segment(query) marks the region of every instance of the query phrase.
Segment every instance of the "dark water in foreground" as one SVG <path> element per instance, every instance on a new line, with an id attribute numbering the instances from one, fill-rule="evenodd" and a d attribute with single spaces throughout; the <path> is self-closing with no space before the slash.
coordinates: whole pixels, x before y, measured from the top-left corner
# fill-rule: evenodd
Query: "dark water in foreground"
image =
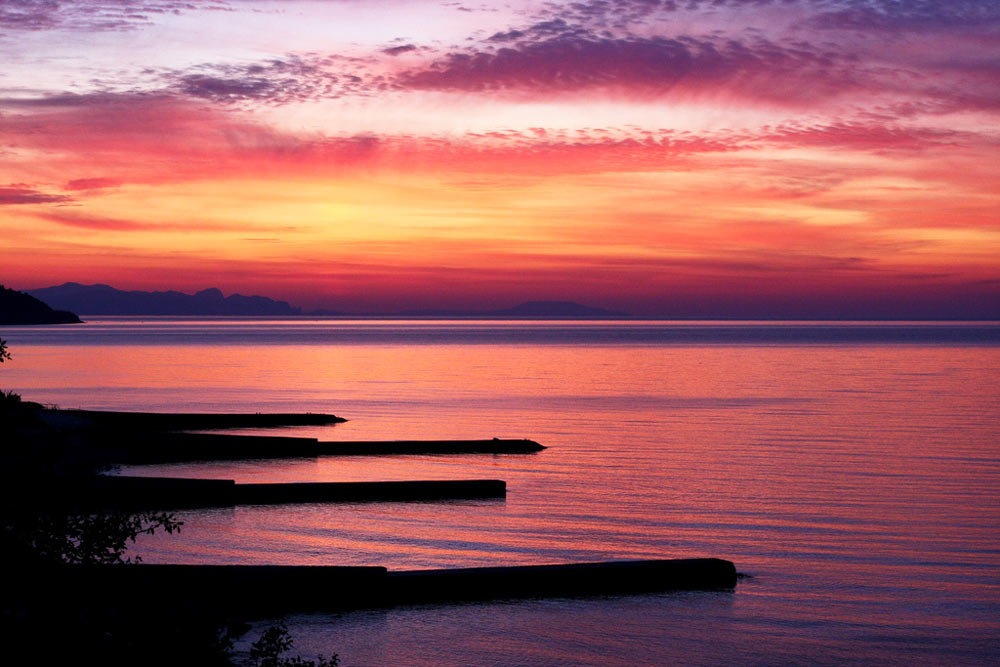
<path id="1" fill-rule="evenodd" d="M 200 562 L 377 564 L 399 569 L 717 555 L 750 575 L 731 593 L 693 593 L 425 607 L 291 618 L 290 627 L 302 654 L 338 651 L 345 664 L 492 665 L 881 662 L 978 665 L 1000 661 L 1000 326 L 993 324 L 568 323 L 107 320 L 74 327 L 5 328 L 15 360 L 1 368 L 3 385 L 42 402 L 93 408 L 229 411 L 328 411 L 352 420 L 334 427 L 280 430 L 331 439 L 532 437 L 551 448 L 528 456 L 423 456 L 160 466 L 127 473 L 230 477 L 250 481 L 500 478 L 509 482 L 505 501 L 255 507 L 185 513 L 181 535 L 144 540 L 136 550 L 149 562 Z"/>

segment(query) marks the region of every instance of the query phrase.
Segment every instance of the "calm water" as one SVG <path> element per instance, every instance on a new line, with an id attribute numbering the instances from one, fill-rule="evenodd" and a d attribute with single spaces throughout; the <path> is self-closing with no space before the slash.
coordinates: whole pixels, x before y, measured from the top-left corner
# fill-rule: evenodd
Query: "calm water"
<path id="1" fill-rule="evenodd" d="M 5 328 L 14 360 L 0 369 L 0 383 L 38 401 L 69 407 L 162 410 L 330 411 L 351 421 L 332 427 L 279 430 L 329 439 L 532 437 L 551 448 L 528 456 L 423 456 L 158 466 L 126 469 L 127 473 L 235 478 L 250 481 L 500 478 L 508 481 L 507 501 L 254 507 L 185 513 L 182 534 L 144 540 L 136 550 L 149 562 L 377 564 L 399 569 L 643 558 L 714 556 L 733 560 L 748 577 L 731 593 L 693 593 L 444 606 L 292 617 L 289 624 L 301 653 L 338 651 L 345 665 L 497 665 L 882 662 L 944 664 L 995 664 L 1000 658 L 1000 328 L 995 324 L 566 323 L 188 320 L 102 320 L 75 327 Z"/>

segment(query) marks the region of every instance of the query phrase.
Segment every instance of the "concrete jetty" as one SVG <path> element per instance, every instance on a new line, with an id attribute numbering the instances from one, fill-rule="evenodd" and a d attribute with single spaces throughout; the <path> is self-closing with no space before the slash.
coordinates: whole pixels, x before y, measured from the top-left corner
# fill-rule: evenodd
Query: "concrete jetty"
<path id="1" fill-rule="evenodd" d="M 118 430 L 100 434 L 95 440 L 109 459 L 121 464 L 149 464 L 219 460 L 245 460 L 291 458 L 313 458 L 321 456 L 370 456 L 434 454 L 524 454 L 542 451 L 545 447 L 534 441 L 526 439 L 374 441 L 360 441 L 320 442 L 316 438 L 157 431 L 143 433 Z"/>
<path id="2" fill-rule="evenodd" d="M 237 484 L 234 480 L 119 476 L 97 476 L 77 491 L 77 496 L 83 503 L 94 507 L 171 509 L 264 504 L 400 501 L 438 501 L 443 500 L 505 498 L 507 484 L 500 479 L 351 482 L 320 482 L 257 484 Z"/>
<path id="3" fill-rule="evenodd" d="M 629 593 L 671 590 L 703 590 L 735 588 L 737 576 L 733 563 L 719 559 L 700 559 L 620 561 L 549 565 L 405 571 L 388 573 L 391 598 L 395 603 L 420 603 L 436 601 L 463 601 L 514 598 Z"/>
<path id="4" fill-rule="evenodd" d="M 477 480 L 404 481 L 376 482 L 318 482 L 271 484 L 234 484 L 235 504 L 269 504 L 292 503 L 334 502 L 436 500 L 490 498 L 502 498 L 506 496 L 506 483 L 501 480 Z"/>
<path id="5" fill-rule="evenodd" d="M 319 455 L 328 456 L 401 455 L 410 454 L 469 454 L 476 453 L 499 454 L 515 454 L 534 453 L 547 448 L 530 439 L 507 439 L 493 438 L 480 440 L 411 440 L 389 441 L 352 441 L 318 442 Z"/>
<path id="6" fill-rule="evenodd" d="M 160 413 L 71 409 L 43 409 L 42 416 L 51 420 L 72 421 L 77 425 L 131 432 L 202 430 L 241 428 L 267 428 L 287 426 L 319 426 L 346 422 L 346 419 L 329 414 L 313 413 Z"/>
<path id="7" fill-rule="evenodd" d="M 618 594 L 632 594 L 687 590 L 730 590 L 736 587 L 737 575 L 733 562 L 714 558 L 620 561 L 545 565 L 403 571 L 388 571 L 383 567 L 146 564 L 98 567 L 70 567 L 58 569 L 46 582 L 65 596 L 71 590 L 86 596 L 89 590 L 103 599 L 134 599 L 136 591 L 155 591 L 147 603 L 154 604 L 181 599 L 237 612 L 269 615 L 298 612 L 390 607 L 416 604 Z"/>
<path id="8" fill-rule="evenodd" d="M 347 421 L 334 415 L 314 413 L 159 413 L 42 408 L 38 406 L 42 419 L 57 429 L 71 431 L 105 462 L 134 465 L 219 460 L 245 460 L 291 458 L 311 458 L 321 456 L 361 456 L 455 454 L 523 454 L 541 451 L 546 448 L 533 440 L 500 438 L 452 440 L 340 441 L 319 441 L 315 438 L 194 432 L 250 428 L 260 429 L 293 426 L 323 426 Z"/>
<path id="9" fill-rule="evenodd" d="M 118 433 L 104 435 L 100 440 L 108 458 L 117 463 L 134 465 L 185 462 L 273 459 L 288 458 L 315 458 L 319 453 L 319 442 L 314 438 L 175 432 L 153 432 L 144 434 Z"/>

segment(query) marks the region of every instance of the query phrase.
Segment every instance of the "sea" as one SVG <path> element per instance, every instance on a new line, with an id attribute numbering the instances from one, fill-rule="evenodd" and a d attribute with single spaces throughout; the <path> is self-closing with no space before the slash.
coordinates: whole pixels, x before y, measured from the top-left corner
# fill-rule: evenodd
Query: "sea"
<path id="1" fill-rule="evenodd" d="M 287 617 L 295 653 L 308 657 L 337 652 L 343 665 L 1000 664 L 1000 322 L 756 322 L 95 318 L 82 325 L 1 328 L 14 358 L 0 368 L 0 386 L 35 401 L 67 408 L 161 411 L 327 412 L 349 419 L 334 426 L 272 429 L 268 433 L 336 440 L 532 438 L 548 448 L 528 455 L 340 457 L 125 467 L 120 473 L 232 479 L 257 482 L 490 478 L 507 480 L 506 500 L 253 506 L 181 512 L 181 533 L 141 538 L 131 551 L 150 563 L 204 563 L 382 565 L 392 570 L 716 556 L 733 561 L 742 575 L 735 590 L 428 605 Z M 253 631 L 236 648 L 245 653 Z"/>

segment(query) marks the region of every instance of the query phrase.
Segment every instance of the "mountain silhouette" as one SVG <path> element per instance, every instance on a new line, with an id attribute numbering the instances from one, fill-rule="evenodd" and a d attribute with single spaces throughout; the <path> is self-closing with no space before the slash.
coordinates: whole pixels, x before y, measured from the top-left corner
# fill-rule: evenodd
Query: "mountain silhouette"
<path id="1" fill-rule="evenodd" d="M 123 291 L 104 284 L 88 285 L 69 282 L 58 286 L 28 290 L 29 294 L 57 307 L 88 315 L 156 316 L 162 315 L 217 316 L 290 316 L 301 315 L 301 309 L 293 307 L 286 302 L 273 300 L 266 297 L 235 294 L 225 297 L 219 288 L 210 288 L 191 294 L 174 291 Z"/>
<path id="2" fill-rule="evenodd" d="M 28 294 L 0 286 L 0 324 L 9 325 L 29 325 L 81 323 L 79 317 L 72 312 L 68 312 L 64 310 L 55 310 L 42 301 Z"/>
<path id="3" fill-rule="evenodd" d="M 569 301 L 539 300 L 525 302 L 508 308 L 491 310 L 451 309 L 429 309 L 387 313 L 354 313 L 328 309 L 313 310 L 306 313 L 284 301 L 278 301 L 265 297 L 234 294 L 227 297 L 217 288 L 209 288 L 190 294 L 174 291 L 123 291 L 105 284 L 85 285 L 68 281 L 62 285 L 30 290 L 26 292 L 54 307 L 93 316 L 295 316 L 304 315 L 318 317 L 360 316 L 365 317 L 433 317 L 512 318 L 540 318 L 593 319 L 630 317 L 627 314 L 589 306 Z"/>

